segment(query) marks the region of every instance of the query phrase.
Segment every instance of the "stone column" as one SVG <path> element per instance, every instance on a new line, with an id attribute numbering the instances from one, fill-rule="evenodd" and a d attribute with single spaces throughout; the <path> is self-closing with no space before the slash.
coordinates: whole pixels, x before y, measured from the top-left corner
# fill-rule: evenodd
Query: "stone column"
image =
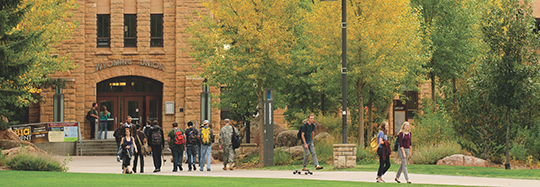
<path id="1" fill-rule="evenodd" d="M 356 144 L 333 144 L 333 148 L 334 152 L 333 154 L 334 162 L 334 168 L 338 169 L 343 168 L 349 168 L 356 167 Z"/>

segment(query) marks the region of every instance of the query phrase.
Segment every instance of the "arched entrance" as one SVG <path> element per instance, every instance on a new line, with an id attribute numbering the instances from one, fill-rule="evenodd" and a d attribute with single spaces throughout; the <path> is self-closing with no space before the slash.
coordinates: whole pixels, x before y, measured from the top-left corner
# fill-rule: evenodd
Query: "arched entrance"
<path id="1" fill-rule="evenodd" d="M 111 131 L 119 127 L 120 122 L 125 122 L 126 116 L 132 116 L 132 124 L 139 124 L 144 125 L 146 120 L 157 120 L 161 126 L 162 120 L 161 118 L 163 83 L 149 78 L 134 76 L 126 76 L 124 77 L 117 77 L 105 80 L 97 84 L 97 100 L 101 111 L 101 106 L 106 106 L 108 111 L 112 114 L 109 120 L 108 130 Z"/>

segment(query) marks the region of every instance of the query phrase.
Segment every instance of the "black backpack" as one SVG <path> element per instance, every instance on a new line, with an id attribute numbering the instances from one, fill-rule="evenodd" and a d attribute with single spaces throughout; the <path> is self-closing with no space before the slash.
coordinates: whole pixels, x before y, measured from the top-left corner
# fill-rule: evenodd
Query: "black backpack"
<path id="1" fill-rule="evenodd" d="M 90 114 L 91 110 L 89 110 L 86 115 L 85 118 L 86 120 L 91 121 L 92 120 L 92 116 L 90 116 Z"/>
<path id="2" fill-rule="evenodd" d="M 237 134 L 235 129 L 233 129 L 235 128 L 231 126 L 233 130 L 232 136 L 231 141 L 232 139 L 232 144 L 233 150 L 239 148 L 241 143 L 240 140 L 239 135 Z"/>

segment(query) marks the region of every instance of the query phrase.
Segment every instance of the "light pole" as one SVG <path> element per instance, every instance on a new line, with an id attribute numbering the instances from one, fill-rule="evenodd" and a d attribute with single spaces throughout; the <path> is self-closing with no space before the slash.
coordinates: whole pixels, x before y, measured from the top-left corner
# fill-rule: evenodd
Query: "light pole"
<path id="1" fill-rule="evenodd" d="M 347 52 L 346 21 L 346 0 L 341 0 L 342 2 L 342 22 L 340 26 L 341 26 L 342 30 L 342 67 L 341 71 L 342 77 L 342 136 L 342 143 L 345 144 L 347 143 L 347 81 L 346 77 L 347 73 Z M 323 1 L 336 1 L 334 0 L 320 0 Z"/>

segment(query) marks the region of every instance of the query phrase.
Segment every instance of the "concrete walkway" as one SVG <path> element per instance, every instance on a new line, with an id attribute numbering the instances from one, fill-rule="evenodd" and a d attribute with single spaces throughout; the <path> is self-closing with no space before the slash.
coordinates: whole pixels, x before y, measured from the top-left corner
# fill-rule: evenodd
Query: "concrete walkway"
<path id="1" fill-rule="evenodd" d="M 184 171 L 172 172 L 172 164 L 170 161 L 170 156 L 166 157 L 167 162 L 162 165 L 161 172 L 157 173 L 151 173 L 154 169 L 152 158 L 150 155 L 145 158 L 145 168 L 144 170 L 146 175 L 167 175 L 190 176 L 232 177 L 261 178 L 305 179 L 320 180 L 346 181 L 375 182 L 376 172 L 337 171 L 317 171 L 312 175 L 295 175 L 290 171 L 245 170 L 222 171 L 223 164 L 219 163 L 211 165 L 211 171 L 203 171 L 187 172 L 187 165 L 183 164 Z M 535 187 L 540 186 L 540 180 L 505 179 L 495 178 L 471 177 L 413 174 L 409 174 L 411 181 L 416 184 L 435 184 L 458 185 L 485 186 L 528 186 Z M 121 163 L 117 162 L 115 156 L 74 156 L 73 159 L 69 164 L 69 172 L 88 173 L 110 173 L 121 174 Z M 395 172 L 387 172 L 383 178 L 388 183 L 394 183 Z M 406 181 L 402 175 L 401 182 Z M 67 157 L 58 157 L 62 159 Z"/>

